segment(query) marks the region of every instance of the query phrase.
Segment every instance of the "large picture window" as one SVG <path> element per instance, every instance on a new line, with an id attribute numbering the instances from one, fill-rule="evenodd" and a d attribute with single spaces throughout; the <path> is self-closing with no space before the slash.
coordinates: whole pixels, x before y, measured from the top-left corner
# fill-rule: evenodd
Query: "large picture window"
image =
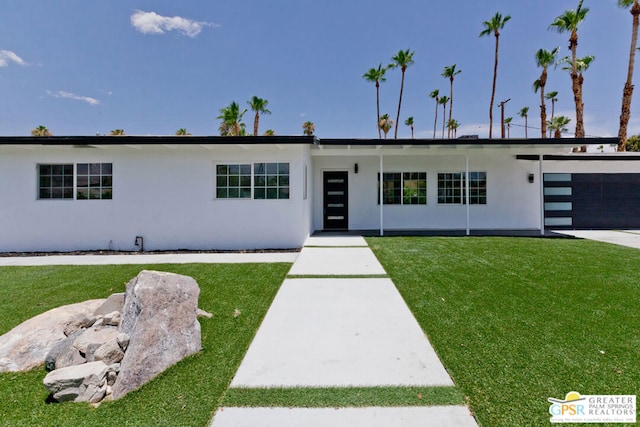
<path id="1" fill-rule="evenodd" d="M 424 172 L 393 172 L 383 174 L 383 200 L 385 205 L 420 205 L 427 204 L 427 174 Z M 378 196 L 378 204 L 379 202 L 379 194 Z"/>
<path id="2" fill-rule="evenodd" d="M 112 199 L 112 163 L 79 163 L 77 166 L 77 175 L 76 179 L 77 185 L 76 198 L 79 200 Z"/>
<path id="3" fill-rule="evenodd" d="M 221 199 L 289 199 L 290 186 L 289 183 L 289 163 L 248 163 L 246 164 L 222 164 L 216 165 L 216 198 Z"/>
<path id="4" fill-rule="evenodd" d="M 227 164 L 225 165 L 217 165 L 216 170 L 216 198 L 228 199 L 251 198 L 251 164 Z"/>
<path id="5" fill-rule="evenodd" d="M 438 204 L 466 204 L 466 172 L 449 172 L 447 173 L 438 173 Z M 470 205 L 487 204 L 487 183 L 486 172 L 469 172 L 469 201 Z"/>

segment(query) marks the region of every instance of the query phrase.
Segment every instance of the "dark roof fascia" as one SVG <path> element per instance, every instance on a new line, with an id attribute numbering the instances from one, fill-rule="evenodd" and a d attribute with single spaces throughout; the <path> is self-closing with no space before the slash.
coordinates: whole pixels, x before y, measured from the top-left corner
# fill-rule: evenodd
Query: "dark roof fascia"
<path id="1" fill-rule="evenodd" d="M 526 139 L 522 138 L 506 139 L 468 138 L 446 139 L 402 139 L 392 140 L 370 139 L 322 139 L 318 140 L 318 145 L 323 146 L 405 146 L 409 145 L 418 146 L 444 146 L 448 145 L 455 146 L 516 146 L 520 145 L 525 146 L 537 145 L 542 146 L 556 146 L 561 145 L 569 147 L 598 144 L 601 145 L 613 144 L 618 145 L 618 137 L 607 137 L 605 138 L 531 138 Z"/>
<path id="2" fill-rule="evenodd" d="M 624 152 L 619 153 L 603 154 L 581 153 L 572 153 L 560 155 L 544 155 L 542 160 L 557 161 L 640 161 L 640 154 Z M 516 159 L 521 160 L 539 161 L 539 156 L 537 155 L 516 155 Z"/>
<path id="3" fill-rule="evenodd" d="M 156 145 L 173 144 L 178 145 L 182 144 L 197 145 L 250 145 L 267 144 L 274 145 L 281 144 L 285 145 L 292 144 L 317 144 L 317 138 L 313 136 L 253 136 L 233 137 L 211 136 L 138 136 L 124 135 L 122 136 L 54 136 L 42 137 L 26 136 L 8 137 L 4 136 L 0 137 L 0 145 L 115 145 Z"/>

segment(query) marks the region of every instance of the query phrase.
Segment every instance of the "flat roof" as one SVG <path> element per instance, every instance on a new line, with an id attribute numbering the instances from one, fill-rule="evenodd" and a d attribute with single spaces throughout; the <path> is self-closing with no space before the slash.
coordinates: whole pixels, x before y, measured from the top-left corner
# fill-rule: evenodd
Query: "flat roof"
<path id="1" fill-rule="evenodd" d="M 472 138 L 440 139 L 371 139 L 349 138 L 337 139 L 333 138 L 321 139 L 315 136 L 246 136 L 240 137 L 218 136 L 149 136 L 127 135 L 117 136 L 47 136 L 43 137 L 25 136 L 0 136 L 0 145 L 131 145 L 158 145 L 167 144 L 226 145 L 241 144 L 246 145 L 269 144 L 309 144 L 324 147 L 357 147 L 364 146 L 387 147 L 428 146 L 453 148 L 460 147 L 519 147 L 553 146 L 571 147 L 596 144 L 603 145 L 618 145 L 618 137 L 596 138 L 525 138 L 502 139 Z"/>

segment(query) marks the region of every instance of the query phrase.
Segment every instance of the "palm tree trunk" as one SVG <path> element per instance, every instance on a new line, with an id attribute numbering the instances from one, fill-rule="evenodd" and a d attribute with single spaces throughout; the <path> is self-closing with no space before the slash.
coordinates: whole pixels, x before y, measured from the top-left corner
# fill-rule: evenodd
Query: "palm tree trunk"
<path id="1" fill-rule="evenodd" d="M 626 151 L 627 129 L 630 118 L 630 110 L 634 86 L 632 80 L 633 76 L 638 33 L 640 10 L 640 5 L 638 0 L 635 0 L 631 9 L 631 13 L 633 17 L 632 34 L 632 38 L 629 59 L 627 79 L 623 91 L 622 106 L 620 118 L 620 125 L 618 137 L 619 141 L 617 151 Z"/>
<path id="2" fill-rule="evenodd" d="M 379 89 L 380 85 L 378 80 L 376 80 L 376 93 L 377 113 L 377 126 L 379 137 L 379 139 L 382 139 L 381 130 L 379 125 L 380 121 L 380 110 L 379 93 Z"/>
<path id="3" fill-rule="evenodd" d="M 401 85 L 400 92 L 398 110 L 397 114 L 396 125 L 394 133 L 394 139 L 397 139 L 398 129 L 399 124 L 401 107 L 403 91 L 404 81 L 405 71 L 406 71 L 404 67 L 403 66 L 402 71 Z"/>
<path id="4" fill-rule="evenodd" d="M 411 139 L 414 139 L 414 127 L 415 126 L 411 125 Z"/>
<path id="5" fill-rule="evenodd" d="M 528 115 L 525 115 L 525 139 L 528 139 Z"/>
<path id="6" fill-rule="evenodd" d="M 444 139 L 445 124 L 446 120 L 446 104 L 443 104 L 443 117 L 442 134 L 442 139 Z"/>
<path id="7" fill-rule="evenodd" d="M 575 138 L 584 138 L 585 133 L 584 128 L 584 120 L 583 116 L 584 112 L 584 106 L 582 98 L 582 77 L 576 73 L 575 76 L 572 72 L 572 88 L 574 95 L 574 99 L 576 110 L 576 119 Z"/>
<path id="8" fill-rule="evenodd" d="M 489 113 L 490 119 L 489 135 L 489 139 L 493 138 L 492 137 L 493 113 L 493 107 L 495 99 L 495 94 L 497 78 L 498 60 L 499 36 L 500 35 L 496 34 L 495 54 L 494 67 L 493 79 L 491 100 Z"/>
<path id="9" fill-rule="evenodd" d="M 541 103 L 540 108 L 541 114 L 540 112 L 541 118 L 541 138 L 544 139 L 546 138 L 547 125 L 546 114 L 546 104 L 544 92 L 547 77 L 547 73 L 546 68 L 544 68 L 540 78 L 540 91 Z"/>
<path id="10" fill-rule="evenodd" d="M 438 97 L 436 97 L 436 105 L 434 122 L 434 126 L 433 139 L 437 138 L 436 137 L 436 135 L 437 119 L 438 115 L 439 101 Z"/>
<path id="11" fill-rule="evenodd" d="M 450 99 L 449 101 L 450 105 L 449 116 L 449 120 L 453 119 L 452 118 L 452 114 L 453 96 L 453 77 L 451 77 L 450 80 Z M 451 129 L 449 129 L 448 132 L 448 137 L 451 138 Z"/>
<path id="12" fill-rule="evenodd" d="M 258 136 L 259 117 L 259 112 L 258 114 L 257 110 L 254 119 L 254 136 Z"/>

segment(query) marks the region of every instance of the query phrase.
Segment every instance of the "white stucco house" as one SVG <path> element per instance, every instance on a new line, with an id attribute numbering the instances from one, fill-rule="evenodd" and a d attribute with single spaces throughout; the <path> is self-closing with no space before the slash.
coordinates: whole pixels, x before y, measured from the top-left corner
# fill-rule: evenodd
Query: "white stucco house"
<path id="1" fill-rule="evenodd" d="M 518 232 L 543 233 L 551 227 L 584 228 L 639 227 L 640 156 L 629 153 L 598 154 L 569 152 L 572 146 L 591 144 L 616 144 L 614 137 L 595 140 L 555 139 L 497 140 L 475 139 L 435 140 L 384 140 L 324 139 L 302 136 L 241 137 L 160 136 L 74 136 L 68 137 L 0 137 L 0 252 L 95 250 L 187 250 L 281 249 L 301 247 L 307 237 L 317 231 L 348 230 L 380 234 L 405 232 L 444 231 L 466 234 L 489 232 Z"/>

